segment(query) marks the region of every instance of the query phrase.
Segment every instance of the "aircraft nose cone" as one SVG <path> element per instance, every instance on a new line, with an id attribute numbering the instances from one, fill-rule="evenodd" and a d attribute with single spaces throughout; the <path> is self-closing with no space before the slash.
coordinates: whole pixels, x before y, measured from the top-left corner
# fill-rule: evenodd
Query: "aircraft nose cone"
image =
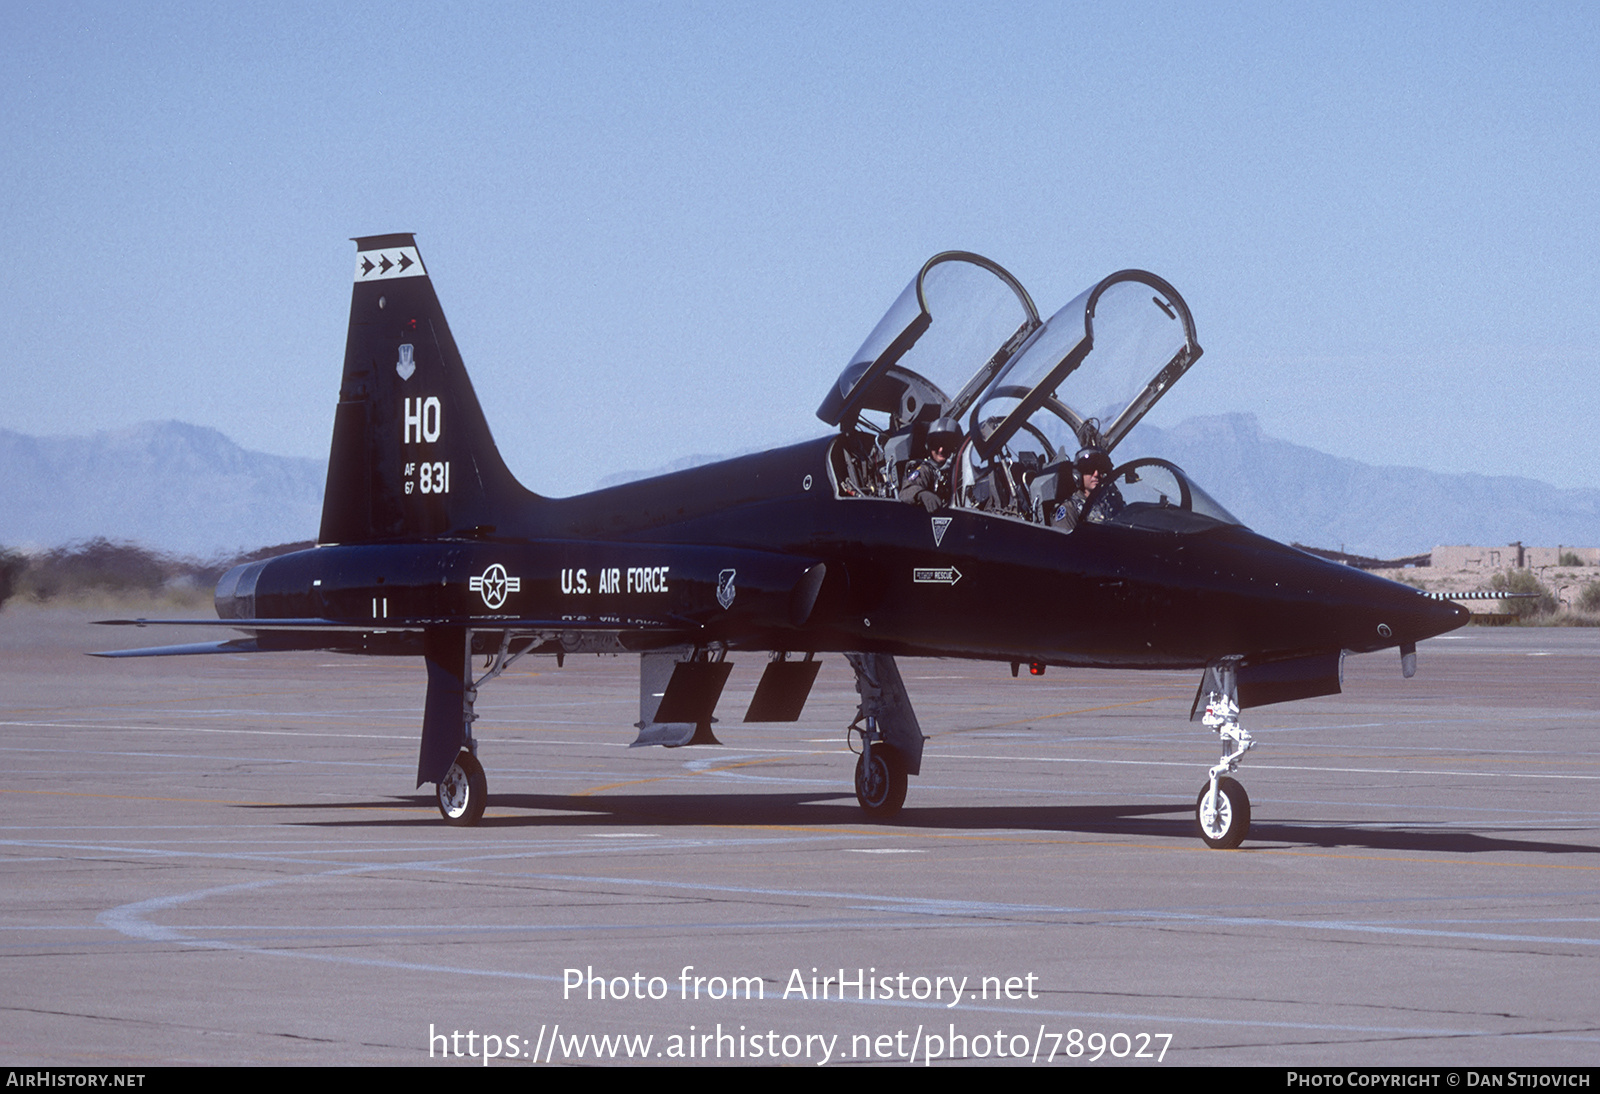
<path id="1" fill-rule="evenodd" d="M 1371 605 L 1367 614 L 1370 628 L 1361 644 L 1349 647 L 1375 649 L 1398 645 L 1413 645 L 1418 641 L 1454 630 L 1467 622 L 1471 615 L 1464 607 L 1452 601 L 1418 593 L 1406 587 L 1397 587 L 1393 596 L 1384 596 L 1381 603 Z"/>
<path id="2" fill-rule="evenodd" d="M 1430 609 L 1428 625 L 1431 629 L 1422 637 L 1430 637 L 1450 631 L 1466 624 L 1470 618 L 1470 613 L 1466 607 L 1453 601 L 1442 599 L 1434 599 L 1430 597 Z"/>

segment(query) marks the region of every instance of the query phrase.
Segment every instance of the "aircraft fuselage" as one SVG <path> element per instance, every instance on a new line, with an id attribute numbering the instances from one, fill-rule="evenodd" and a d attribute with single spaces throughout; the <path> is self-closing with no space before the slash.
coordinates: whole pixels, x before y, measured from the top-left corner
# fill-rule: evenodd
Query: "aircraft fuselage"
<path id="1" fill-rule="evenodd" d="M 384 621 L 450 619 L 490 630 L 502 619 L 592 624 L 673 621 L 658 637 L 639 632 L 613 648 L 637 650 L 681 642 L 803 652 L 855 650 L 1070 665 L 1191 669 L 1243 649 L 1264 658 L 1321 650 L 1369 651 L 1414 641 L 1454 626 L 1460 609 L 1419 597 L 1414 590 L 1295 550 L 1234 525 L 1189 534 L 1088 523 L 1069 534 L 1010 517 L 960 508 L 929 515 L 921 507 L 877 499 L 838 497 L 829 474 L 828 438 L 507 512 L 503 524 L 481 536 L 315 548 L 259 563 L 247 597 L 219 588 L 218 613 L 228 618 L 324 619 L 373 625 L 374 631 L 322 635 L 322 646 L 369 652 L 416 652 L 417 637 L 383 630 Z M 826 572 L 804 617 L 795 602 L 797 584 L 820 562 Z M 273 639 L 263 631 L 263 647 L 304 646 L 305 635 Z"/>

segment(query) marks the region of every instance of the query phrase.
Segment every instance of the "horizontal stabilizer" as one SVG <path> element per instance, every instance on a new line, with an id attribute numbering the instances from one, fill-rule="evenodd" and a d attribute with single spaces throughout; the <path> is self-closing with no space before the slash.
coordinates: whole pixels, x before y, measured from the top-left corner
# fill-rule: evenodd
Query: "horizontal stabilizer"
<path id="1" fill-rule="evenodd" d="M 91 656 L 110 658 L 173 656 L 226 653 L 249 653 L 258 652 L 258 646 L 254 638 L 245 638 L 210 642 L 184 644 L 167 646 L 92 652 Z"/>
<path id="2" fill-rule="evenodd" d="M 239 630 L 314 631 L 348 631 L 357 632 L 411 630 L 422 630 L 429 622 L 425 620 L 383 620 L 381 627 L 369 622 L 350 623 L 317 618 L 230 619 L 154 619 L 138 618 L 134 619 L 113 619 L 93 621 L 94 625 L 143 627 L 150 626 L 182 626 L 221 627 Z"/>

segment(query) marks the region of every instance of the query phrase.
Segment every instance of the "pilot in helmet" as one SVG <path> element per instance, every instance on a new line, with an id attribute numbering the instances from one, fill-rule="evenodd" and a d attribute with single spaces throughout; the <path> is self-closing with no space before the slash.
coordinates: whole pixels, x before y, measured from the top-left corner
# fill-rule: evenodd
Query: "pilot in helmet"
<path id="1" fill-rule="evenodd" d="M 1102 448 L 1088 445 L 1079 451 L 1073 461 L 1081 486 L 1056 513 L 1057 523 L 1068 523 L 1071 527 L 1084 517 L 1084 510 L 1092 494 L 1101 486 L 1109 484 L 1113 467 L 1110 457 Z M 1120 491 L 1113 483 L 1101 495 L 1088 515 L 1088 520 L 1097 523 L 1116 515 L 1124 506 Z"/>
<path id="2" fill-rule="evenodd" d="M 940 417 L 929 426 L 926 440 L 928 457 L 909 465 L 899 496 L 901 501 L 911 504 L 920 504 L 931 513 L 949 504 L 951 492 L 951 459 L 963 438 L 963 432 L 958 422 L 951 417 Z"/>
<path id="3" fill-rule="evenodd" d="M 1080 449 L 1075 458 L 1074 464 L 1083 482 L 1084 494 L 1091 492 L 1103 481 L 1109 478 L 1113 468 L 1109 455 L 1098 447 L 1091 446 Z"/>

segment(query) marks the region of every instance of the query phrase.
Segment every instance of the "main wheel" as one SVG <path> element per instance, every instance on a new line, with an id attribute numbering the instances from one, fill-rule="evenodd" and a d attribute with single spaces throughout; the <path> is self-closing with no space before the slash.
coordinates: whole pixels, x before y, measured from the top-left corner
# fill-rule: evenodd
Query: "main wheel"
<path id="1" fill-rule="evenodd" d="M 439 810 L 446 823 L 458 826 L 473 826 L 479 823 L 483 815 L 487 800 L 486 777 L 481 765 L 469 751 L 462 751 L 443 778 L 436 784 Z"/>
<path id="2" fill-rule="evenodd" d="M 907 774 L 904 762 L 898 751 L 890 746 L 878 742 L 870 750 L 870 756 L 864 752 L 858 760 L 855 775 L 855 790 L 861 808 L 873 819 L 886 820 L 892 818 L 901 810 L 907 793 Z"/>
<path id="3" fill-rule="evenodd" d="M 1203 784 L 1196 802 L 1196 825 L 1200 836 L 1209 847 L 1216 849 L 1236 849 L 1247 836 L 1251 821 L 1250 802 L 1242 785 L 1232 778 L 1222 777 L 1217 780 L 1217 800 L 1213 803 L 1209 779 Z"/>

